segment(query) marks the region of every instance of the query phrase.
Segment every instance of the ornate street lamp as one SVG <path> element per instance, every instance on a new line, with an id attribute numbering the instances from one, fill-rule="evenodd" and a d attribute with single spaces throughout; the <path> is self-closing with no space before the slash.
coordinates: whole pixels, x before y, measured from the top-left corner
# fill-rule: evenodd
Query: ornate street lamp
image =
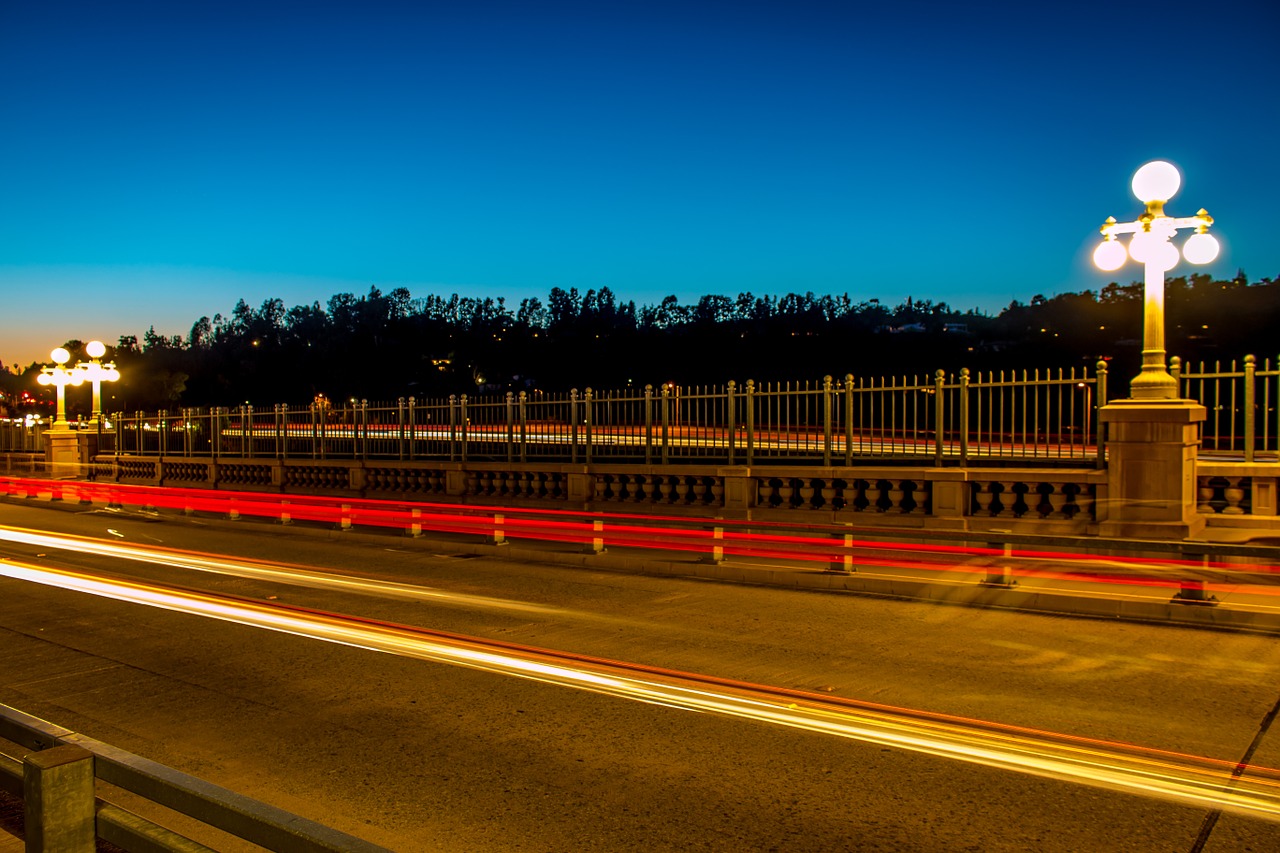
<path id="1" fill-rule="evenodd" d="M 1219 254 L 1218 240 L 1206 232 L 1214 220 L 1202 207 L 1194 217 L 1172 218 L 1164 214 L 1164 204 L 1180 189 L 1181 177 L 1176 167 L 1166 161 L 1153 161 L 1142 166 L 1132 177 L 1132 191 L 1146 206 L 1146 212 L 1135 221 L 1120 223 L 1110 216 L 1101 228 L 1104 240 L 1093 252 L 1094 263 L 1104 271 L 1118 270 L 1129 257 L 1145 266 L 1144 339 L 1141 373 L 1130 382 L 1131 398 L 1176 399 L 1178 395 L 1177 381 L 1167 372 L 1164 336 L 1164 274 L 1177 264 L 1180 252 L 1169 240 L 1182 228 L 1195 228 L 1195 232 L 1184 244 L 1181 254 L 1191 264 L 1211 263 Z M 1127 248 L 1115 238 L 1122 234 L 1134 234 Z"/>
<path id="2" fill-rule="evenodd" d="M 57 404 L 56 416 L 53 429 L 68 429 L 65 411 L 65 386 L 70 385 L 80 386 L 84 379 L 83 373 L 77 368 L 66 368 L 65 364 L 70 358 L 70 354 L 65 348 L 57 347 L 51 353 L 51 359 L 55 362 L 55 366 L 42 368 L 41 373 L 37 378 L 38 383 L 45 386 L 52 385 L 56 386 Z"/>
<path id="3" fill-rule="evenodd" d="M 92 412 L 91 419 L 96 423 L 100 421 L 102 415 L 101 408 L 101 383 L 116 381 L 120 378 L 120 374 L 113 363 L 104 363 L 100 361 L 106 350 L 105 346 L 102 342 L 94 340 L 89 342 L 86 346 L 86 352 L 90 358 L 89 362 L 78 362 L 77 370 L 83 372 L 83 378 L 92 383 Z"/>

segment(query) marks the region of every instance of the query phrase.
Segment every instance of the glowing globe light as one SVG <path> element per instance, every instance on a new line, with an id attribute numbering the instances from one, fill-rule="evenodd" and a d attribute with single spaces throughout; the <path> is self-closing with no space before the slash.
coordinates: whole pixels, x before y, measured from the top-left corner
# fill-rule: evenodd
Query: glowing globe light
<path id="1" fill-rule="evenodd" d="M 1127 261 L 1128 254 L 1123 244 L 1114 240 L 1106 240 L 1097 247 L 1093 254 L 1094 264 L 1101 270 L 1110 272 L 1118 269 Z"/>
<path id="2" fill-rule="evenodd" d="M 1163 241 L 1154 246 L 1152 257 L 1147 263 L 1158 267 L 1162 272 L 1171 270 L 1178 263 L 1180 256 L 1176 247 L 1168 241 Z"/>
<path id="3" fill-rule="evenodd" d="M 1167 202 L 1178 190 L 1182 179 L 1176 167 L 1165 161 L 1153 161 L 1141 167 L 1133 176 L 1131 186 L 1136 197 L 1143 202 Z"/>
<path id="4" fill-rule="evenodd" d="M 1166 239 L 1158 235 L 1148 232 L 1138 232 L 1130 243 L 1129 254 L 1134 260 L 1144 264 L 1153 266 L 1161 271 L 1171 270 L 1178 262 L 1179 254 L 1176 248 Z"/>
<path id="5" fill-rule="evenodd" d="M 1138 231 L 1130 241 L 1129 254 L 1138 263 L 1146 263 L 1151 257 L 1155 247 L 1161 240 L 1155 235 L 1146 231 Z"/>
<path id="6" fill-rule="evenodd" d="M 70 354 L 64 347 L 58 347 L 51 351 L 51 358 L 57 365 L 65 364 L 70 358 Z"/>
<path id="7" fill-rule="evenodd" d="M 1208 264 L 1217 258 L 1220 250 L 1219 242 L 1211 235 L 1207 233 L 1198 233 L 1191 236 L 1186 242 L 1183 249 L 1183 255 L 1188 262 L 1195 264 Z"/>
<path id="8" fill-rule="evenodd" d="M 86 353 L 92 358 L 100 358 L 106 353 L 106 346 L 100 341 L 93 340 L 86 345 Z"/>

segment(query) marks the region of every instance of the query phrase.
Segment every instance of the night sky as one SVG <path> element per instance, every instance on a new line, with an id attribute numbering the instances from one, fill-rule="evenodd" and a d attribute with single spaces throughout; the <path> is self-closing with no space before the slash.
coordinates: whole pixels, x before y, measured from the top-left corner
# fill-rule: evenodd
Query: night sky
<path id="1" fill-rule="evenodd" d="M 433 293 L 544 299 L 551 287 L 611 288 L 620 299 L 653 304 L 666 295 L 829 293 L 896 304 L 909 296 L 995 312 L 1012 301 L 1140 279 L 1136 264 L 1105 275 L 1087 264 L 1104 218 L 1134 219 L 1143 209 L 1128 189 L 1131 173 L 1148 159 L 1169 159 L 1183 171 L 1183 189 L 1168 205 L 1173 216 L 1210 211 L 1224 254 L 1205 270 L 1218 277 L 1280 275 L 1279 99 L 1274 82 L 1280 15 L 1276 3 L 817 3 L 215 2 L 119 3 L 0 0 L 0 362 L 27 364 L 69 338 L 107 340 L 147 330 L 186 335 L 194 319 L 274 296 L 295 304 L 404 285 L 418 298 Z"/>

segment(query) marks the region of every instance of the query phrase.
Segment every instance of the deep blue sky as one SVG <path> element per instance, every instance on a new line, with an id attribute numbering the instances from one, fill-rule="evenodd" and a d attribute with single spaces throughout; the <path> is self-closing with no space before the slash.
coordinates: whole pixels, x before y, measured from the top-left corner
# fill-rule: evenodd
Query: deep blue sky
<path id="1" fill-rule="evenodd" d="M 1274 3 L 805 3 L 235 2 L 119 3 L 0 0 L 0 361 L 27 363 L 69 337 L 114 339 L 148 328 L 185 335 L 196 318 L 277 296 L 290 305 L 405 285 L 411 292 L 543 298 L 551 287 L 610 288 L 623 300 L 815 291 L 896 304 L 910 295 L 995 312 L 1011 301 L 1141 278 L 1136 265 L 1105 275 L 1087 265 L 1102 219 L 1140 214 L 1128 178 L 1147 159 L 1169 158 L 1183 170 L 1183 190 L 1168 206 L 1178 216 L 1209 208 L 1225 252 L 1208 272 L 1229 277 L 1242 267 L 1252 280 L 1280 275 L 1279 103 L 1274 81 L 1280 18 Z"/>

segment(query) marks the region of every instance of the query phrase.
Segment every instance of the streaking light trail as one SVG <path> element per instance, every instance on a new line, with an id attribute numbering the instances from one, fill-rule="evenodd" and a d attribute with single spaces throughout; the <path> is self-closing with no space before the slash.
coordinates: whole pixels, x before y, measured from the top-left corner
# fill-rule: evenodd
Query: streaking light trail
<path id="1" fill-rule="evenodd" d="M 312 571 L 300 566 L 288 566 L 154 546 L 146 547 L 114 543 L 81 536 L 44 533 L 0 525 L 0 540 L 54 549 L 72 551 L 148 563 L 320 589 L 332 589 L 361 594 L 424 600 L 443 603 L 531 612 L 543 615 L 568 615 L 564 609 L 525 602 L 439 590 L 421 586 Z M 118 537 L 122 534 L 107 530 Z"/>
<path id="2" fill-rule="evenodd" d="M 659 705 L 790 727 L 1050 778 L 1136 794 L 1166 798 L 1197 807 L 1228 810 L 1280 822 L 1280 770 L 970 719 L 869 703 L 483 639 L 343 615 L 115 579 L 9 561 L 0 563 L 1 576 L 365 649 L 455 665 Z"/>

